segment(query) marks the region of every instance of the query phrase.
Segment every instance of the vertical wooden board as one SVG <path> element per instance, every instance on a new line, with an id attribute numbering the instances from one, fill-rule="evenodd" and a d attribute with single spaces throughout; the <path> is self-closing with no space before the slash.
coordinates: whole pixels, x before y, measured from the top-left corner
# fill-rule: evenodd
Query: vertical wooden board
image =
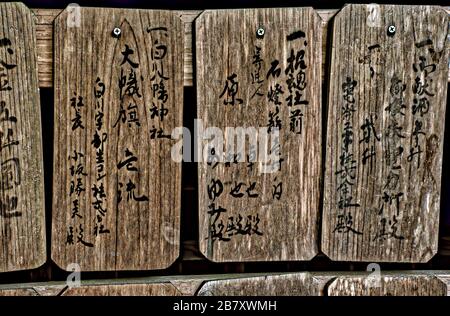
<path id="1" fill-rule="evenodd" d="M 439 7 L 417 6 L 367 5 L 347 5 L 334 19 L 331 59 L 325 176 L 324 205 L 322 228 L 322 251 L 334 260 L 352 261 L 427 262 L 437 251 L 443 139 L 447 87 L 448 57 L 448 15 Z"/>
<path id="2" fill-rule="evenodd" d="M 198 117 L 205 130 L 205 134 L 198 133 L 197 138 L 205 136 L 198 148 L 199 172 L 199 237 L 200 249 L 207 258 L 215 262 L 247 261 L 309 260 L 318 253 L 318 223 L 321 165 L 321 19 L 312 8 L 279 8 L 206 11 L 196 20 L 196 54 Z M 209 127 L 218 127 L 223 134 L 224 145 L 206 139 Z M 244 150 L 240 153 L 235 140 L 246 135 Z M 256 35 L 259 29 L 265 30 L 263 36 Z M 267 153 L 269 160 L 265 162 L 263 153 Z M 274 136 L 278 126 L 279 138 Z M 226 127 L 236 128 L 235 133 Z"/>
<path id="3" fill-rule="evenodd" d="M 202 296 L 316 296 L 321 295 L 322 291 L 320 284 L 315 282 L 309 273 L 296 273 L 294 274 L 278 275 L 270 276 L 256 277 L 209 281 L 204 284 L 199 290 L 197 295 Z"/>
<path id="4" fill-rule="evenodd" d="M 22 3 L 1 3 L 0 8 L 0 67 L 0 194 L 0 272 L 37 268 L 45 262 L 46 254 L 44 192 L 42 144 L 40 106 L 37 72 L 36 49 L 36 39 L 33 19 L 30 11 Z"/>
<path id="5" fill-rule="evenodd" d="M 179 255 L 179 243 L 181 164 L 171 160 L 171 149 L 174 142 L 170 135 L 175 127 L 182 126 L 183 86 L 183 26 L 177 14 L 166 11 L 111 9 L 82 7 L 78 16 L 66 10 L 55 20 L 55 117 L 53 203 L 52 258 L 64 270 L 72 263 L 78 264 L 82 270 L 134 270 L 163 269 L 172 264 Z M 116 28 L 120 29 L 120 35 L 113 35 Z"/>
<path id="6" fill-rule="evenodd" d="M 445 283 L 434 276 L 426 275 L 393 275 L 391 276 L 380 276 L 380 279 L 372 278 L 367 276 L 351 277 L 347 276 L 343 277 L 339 277 L 332 281 L 328 288 L 328 296 L 447 296 L 447 287 Z"/>

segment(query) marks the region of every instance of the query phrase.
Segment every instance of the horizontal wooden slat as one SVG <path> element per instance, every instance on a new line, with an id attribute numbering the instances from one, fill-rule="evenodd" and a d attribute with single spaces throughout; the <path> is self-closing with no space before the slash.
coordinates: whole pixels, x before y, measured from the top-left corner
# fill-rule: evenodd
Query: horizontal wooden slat
<path id="1" fill-rule="evenodd" d="M 10 284 L 0 285 L 0 296 L 50 296 L 61 295 L 65 296 L 78 295 L 130 295 L 134 296 L 145 295 L 180 295 L 187 296 L 202 295 L 243 295 L 247 296 L 262 295 L 311 295 L 320 296 L 326 293 L 336 295 L 349 294 L 344 291 L 357 287 L 359 292 L 351 293 L 352 295 L 371 294 L 391 294 L 402 295 L 410 293 L 414 295 L 435 294 L 445 295 L 445 286 L 447 291 L 450 289 L 450 271 L 428 270 L 430 271 L 381 271 L 379 277 L 379 284 L 373 273 L 334 271 L 335 272 L 270 273 L 209 274 L 201 275 L 156 276 L 151 277 L 96 280 L 82 280 L 78 287 L 75 283 L 71 289 L 65 281 L 32 283 Z"/>
<path id="2" fill-rule="evenodd" d="M 36 29 L 38 58 L 39 80 L 39 86 L 42 88 L 48 88 L 53 86 L 53 20 L 61 13 L 63 9 L 32 9 L 36 18 Z M 202 11 L 200 10 L 186 10 L 177 12 L 184 23 L 185 37 L 184 64 L 184 86 L 193 86 L 192 41 L 192 24 L 195 19 Z M 323 29 L 327 30 L 328 21 L 340 10 L 334 9 L 323 9 L 317 11 L 323 21 Z M 323 32 L 323 46 L 326 47 L 327 39 L 327 32 Z M 322 59 L 323 67 L 325 67 L 326 58 L 326 49 L 322 49 L 324 55 Z M 447 11 L 450 15 L 450 8 L 446 7 Z"/>
<path id="3" fill-rule="evenodd" d="M 310 273 L 306 272 L 296 273 L 279 275 L 231 279 L 210 281 L 205 283 L 198 292 L 198 296 L 319 296 L 323 295 L 323 283 L 314 280 Z"/>
<path id="4" fill-rule="evenodd" d="M 195 295 L 202 285 L 208 281 L 225 280 L 223 279 L 231 280 L 237 278 L 247 278 L 268 276 L 283 274 L 281 273 L 248 273 L 244 274 L 215 274 L 193 275 L 161 276 L 156 276 L 140 278 L 107 279 L 103 280 L 85 280 L 81 279 L 79 284 L 73 283 L 75 280 L 75 276 L 71 274 L 68 278 L 71 283 L 63 281 L 27 283 L 7 284 L 0 284 L 0 296 L 52 296 L 61 295 L 65 296 L 90 295 L 94 296 L 101 295 L 107 295 L 111 296 L 124 295 L 138 296 L 145 295 L 180 295 L 191 296 Z"/>
<path id="5" fill-rule="evenodd" d="M 347 277 L 337 277 L 328 287 L 327 296 L 447 296 L 447 284 L 442 280 L 437 277 L 423 274 L 408 274 L 383 275 L 378 278 L 371 278 L 367 276 Z"/>

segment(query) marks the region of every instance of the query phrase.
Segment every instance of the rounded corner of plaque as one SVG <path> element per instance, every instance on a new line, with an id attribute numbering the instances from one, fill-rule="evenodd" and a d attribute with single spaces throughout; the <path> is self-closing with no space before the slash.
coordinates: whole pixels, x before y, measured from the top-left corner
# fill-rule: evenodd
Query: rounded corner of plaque
<path id="1" fill-rule="evenodd" d="M 25 265 L 21 265 L 16 267 L 12 269 L 8 269 L 4 271 L 0 271 L 1 272 L 8 272 L 21 271 L 36 270 L 44 266 L 47 261 L 46 255 L 44 252 L 44 254 L 37 257 L 32 260 L 31 260 Z"/>
<path id="2" fill-rule="evenodd" d="M 305 9 L 308 9 L 309 13 L 314 16 L 315 20 L 316 18 L 316 23 L 320 23 L 319 24 L 323 22 L 323 19 L 319 13 L 318 10 L 317 10 L 313 7 L 308 7 Z"/>
<path id="3" fill-rule="evenodd" d="M 22 10 L 28 14 L 31 14 L 32 12 L 32 10 L 26 5 L 22 2 L 14 2 L 9 4 L 13 5 L 12 6 L 18 9 Z"/>
<path id="4" fill-rule="evenodd" d="M 444 293 L 448 292 L 447 291 L 447 286 L 449 286 L 450 288 L 450 283 L 447 282 L 445 278 L 444 280 L 441 276 L 437 275 L 433 275 L 432 278 L 436 280 L 434 281 L 446 291 Z"/>
<path id="5" fill-rule="evenodd" d="M 320 253 L 317 249 L 317 251 L 311 253 L 309 257 L 308 257 L 306 261 L 311 261 L 315 259 L 319 254 Z"/>
<path id="6" fill-rule="evenodd" d="M 70 269 L 69 271 L 69 267 L 66 262 L 62 262 L 58 260 L 62 259 L 58 257 L 55 258 L 52 252 L 51 260 L 57 267 L 63 271 L 68 272 L 72 272 Z"/>
<path id="7" fill-rule="evenodd" d="M 167 260 L 165 260 L 159 265 L 155 268 L 152 269 L 155 270 L 165 270 L 171 268 L 181 257 L 181 250 L 178 246 L 178 251 L 175 253 L 169 256 L 168 256 Z"/>
<path id="8" fill-rule="evenodd" d="M 54 19 L 53 18 L 54 23 L 59 22 L 57 21 L 64 17 L 71 12 L 71 8 L 70 6 L 66 6 L 58 12 Z"/>
<path id="9" fill-rule="evenodd" d="M 442 18 L 447 18 L 447 20 L 450 24 L 450 12 L 448 8 L 441 6 L 432 6 L 431 9 L 435 12 L 432 14 L 441 15 L 444 17 Z"/>
<path id="10" fill-rule="evenodd" d="M 199 24 L 202 23 L 205 18 L 212 13 L 212 10 L 203 10 L 195 17 L 194 21 L 195 27 L 198 27 Z"/>
<path id="11" fill-rule="evenodd" d="M 38 269 L 44 266 L 47 262 L 47 258 L 46 253 L 44 253 L 36 259 L 36 261 L 31 268 L 32 269 Z"/>
<path id="12" fill-rule="evenodd" d="M 333 254 L 329 253 L 327 248 L 324 248 L 324 247 L 323 243 L 322 246 L 320 250 L 321 253 L 325 256 L 332 261 L 340 261 L 338 257 L 337 259 Z"/>
<path id="13" fill-rule="evenodd" d="M 212 280 L 207 280 L 203 282 L 201 282 L 203 283 L 199 286 L 195 296 L 210 296 L 212 292 L 211 286 Z"/>
<path id="14" fill-rule="evenodd" d="M 210 253 L 209 253 L 208 249 L 204 249 L 203 247 L 200 247 L 199 251 L 204 258 L 213 263 L 221 263 L 221 261 L 216 260 L 212 254 Z"/>
<path id="15" fill-rule="evenodd" d="M 54 29 L 57 29 L 56 25 L 60 24 L 61 23 L 67 24 L 67 27 L 72 28 L 70 27 L 75 27 L 80 26 L 81 16 L 81 6 L 76 3 L 69 3 L 66 7 L 59 12 L 53 19 Z"/>
<path id="16" fill-rule="evenodd" d="M 432 249 L 434 250 L 427 251 L 418 261 L 418 263 L 427 263 L 431 261 L 438 253 L 438 249 Z"/>
<path id="17" fill-rule="evenodd" d="M 301 260 L 302 261 L 312 261 L 316 256 L 320 254 L 320 252 L 317 246 L 315 248 L 308 252 L 306 254 Z"/>
<path id="18" fill-rule="evenodd" d="M 183 28 L 183 20 L 180 14 L 181 13 L 179 13 L 175 11 L 167 11 L 168 16 L 178 23 L 181 28 Z"/>
<path id="19" fill-rule="evenodd" d="M 358 6 L 358 4 L 350 3 L 345 3 L 341 8 L 337 10 L 336 14 L 332 17 L 332 20 L 335 20 L 339 18 L 345 14 L 347 13 L 347 11 L 352 9 L 353 7 Z"/>

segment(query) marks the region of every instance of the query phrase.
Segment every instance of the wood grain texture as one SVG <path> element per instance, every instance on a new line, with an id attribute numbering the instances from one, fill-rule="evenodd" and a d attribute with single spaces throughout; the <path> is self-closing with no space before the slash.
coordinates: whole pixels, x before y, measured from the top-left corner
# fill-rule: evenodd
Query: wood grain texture
<path id="1" fill-rule="evenodd" d="M 386 276 L 381 275 L 380 280 L 366 276 L 352 277 L 339 277 L 330 283 L 327 292 L 328 296 L 447 296 L 447 285 L 441 280 L 435 276 L 427 275 L 398 274 Z"/>
<path id="2" fill-rule="evenodd" d="M 255 273 L 237 274 L 229 273 L 227 274 L 178 275 L 160 276 L 154 276 L 142 278 L 128 278 L 93 280 L 81 280 L 81 284 L 77 285 L 75 283 L 71 289 L 66 282 L 59 281 L 51 282 L 26 283 L 6 284 L 0 284 L 0 296 L 49 296 L 72 295 L 109 295 L 113 296 L 122 295 L 178 295 L 191 296 L 195 295 L 205 281 L 241 278 L 249 278 L 259 276 L 268 276 L 280 273 Z"/>
<path id="3" fill-rule="evenodd" d="M 318 253 L 318 225 L 321 167 L 321 19 L 312 8 L 291 8 L 287 9 L 253 9 L 206 11 L 196 20 L 196 59 L 198 118 L 202 120 L 204 128 L 217 127 L 224 133 L 224 148 L 216 147 L 218 158 L 222 149 L 225 158 L 229 154 L 234 134 L 227 134 L 226 127 L 240 127 L 258 130 L 258 137 L 270 134 L 258 128 L 271 125 L 270 118 L 281 123 L 279 149 L 273 139 L 268 139 L 267 154 L 271 148 L 273 154 L 271 158 L 274 168 L 271 173 L 263 170 L 261 155 L 254 157 L 257 162 L 250 168 L 248 162 L 253 150 L 265 149 L 263 143 L 246 141 L 245 150 L 241 155 L 247 162 L 208 164 L 205 159 L 198 164 L 199 180 L 199 236 L 200 250 L 210 260 L 218 262 L 239 261 L 309 260 Z M 226 90 L 226 85 L 233 86 L 233 81 L 239 84 L 235 105 L 228 104 L 233 98 Z M 303 116 L 300 123 L 291 131 L 290 117 L 294 111 L 300 111 Z M 269 74 L 271 65 L 278 61 L 278 76 Z M 296 83 L 289 87 L 287 82 L 295 67 Z M 256 38 L 256 32 L 259 27 L 265 28 L 264 39 Z M 217 185 L 223 187 L 222 191 L 212 196 L 210 190 Z M 199 148 L 208 154 L 208 141 L 204 141 Z M 213 208 L 227 210 L 222 213 L 212 213 Z M 296 94 L 295 101 L 289 106 L 289 97 Z M 260 55 L 260 70 L 254 61 Z M 289 63 L 290 56 L 296 56 L 295 62 Z M 279 86 L 283 92 L 274 92 Z M 237 155 L 236 144 L 233 149 Z"/>
<path id="4" fill-rule="evenodd" d="M 0 296 L 57 296 L 66 289 L 64 284 L 53 285 L 48 283 L 40 283 L 42 284 L 30 285 L 22 285 L 24 284 L 16 285 L 9 285 L 0 289 Z"/>
<path id="5" fill-rule="evenodd" d="M 315 282 L 309 273 L 297 273 L 293 274 L 277 275 L 258 277 L 224 280 L 207 281 L 198 292 L 197 296 L 317 296 L 321 295 L 322 290 L 319 283 Z"/>
<path id="6" fill-rule="evenodd" d="M 178 296 L 182 295 L 174 286 L 169 283 L 158 283 L 156 284 L 137 284 L 115 285 L 95 285 L 78 287 L 74 287 L 66 290 L 61 296 Z"/>
<path id="7" fill-rule="evenodd" d="M 304 273 L 253 273 L 231 274 L 189 275 L 153 276 L 154 277 L 95 280 L 82 280 L 79 287 L 69 288 L 65 282 L 51 282 L 8 284 L 0 285 L 0 296 L 15 296 L 108 295 L 112 296 L 123 295 L 176 295 L 191 296 L 198 295 L 202 296 L 217 295 L 233 296 L 238 295 L 247 296 L 288 295 L 313 296 L 331 295 L 395 295 L 406 295 L 411 291 L 413 295 L 423 295 L 427 293 L 434 295 L 442 295 L 442 285 L 434 279 L 439 278 L 450 290 L 450 276 L 449 271 L 427 270 L 429 271 L 383 271 L 382 276 L 385 281 L 377 283 L 375 279 L 370 279 L 371 275 L 358 272 L 345 272 L 341 271 Z M 378 286 L 378 290 L 370 289 Z"/>
<path id="8" fill-rule="evenodd" d="M 65 11 L 55 20 L 55 112 L 52 259 L 64 270 L 71 263 L 78 263 L 82 270 L 139 270 L 162 269 L 172 264 L 179 255 L 180 197 L 181 187 L 181 164 L 171 160 L 171 148 L 175 141 L 169 138 L 173 128 L 182 126 L 183 84 L 183 25 L 178 16 L 168 11 L 81 8 L 81 25 L 72 27 L 68 20 L 69 12 Z M 113 29 L 118 27 L 122 30 L 119 38 L 112 36 Z M 103 148 L 103 162 L 99 157 Z"/>
<path id="9" fill-rule="evenodd" d="M 35 18 L 36 38 L 37 55 L 38 69 L 39 87 L 44 88 L 48 88 L 53 87 L 53 67 L 54 69 L 53 60 L 53 23 L 55 19 L 63 10 L 47 9 L 31 9 Z"/>
<path id="10" fill-rule="evenodd" d="M 168 282 L 159 282 L 137 283 L 130 279 L 128 284 L 112 280 L 98 281 L 82 282 L 80 286 L 69 287 L 65 284 L 61 282 L 55 284 L 47 283 L 41 283 L 29 285 L 22 284 L 18 284 L 0 287 L 0 296 L 179 296 L 184 294 L 177 289 L 177 287 Z"/>
<path id="11" fill-rule="evenodd" d="M 60 9 L 44 9 L 36 8 L 31 10 L 35 18 L 37 39 L 38 54 L 39 86 L 45 88 L 53 87 L 53 25 L 55 18 L 64 10 Z M 184 86 L 193 86 L 192 55 L 192 26 L 194 19 L 202 12 L 199 10 L 180 10 L 178 11 L 172 11 L 180 17 L 183 23 L 183 27 L 185 36 L 183 56 L 184 62 Z"/>
<path id="12" fill-rule="evenodd" d="M 445 11 L 437 7 L 380 5 L 375 9 L 365 5 L 347 5 L 335 18 L 333 27 L 332 54 L 329 89 L 324 201 L 322 228 L 322 251 L 333 260 L 352 261 L 428 262 L 437 252 L 442 159 L 448 68 L 447 64 L 448 58 L 448 16 Z M 388 26 L 395 26 L 396 30 L 393 36 L 388 35 Z"/>
<path id="13" fill-rule="evenodd" d="M 36 18 L 36 26 L 38 53 L 39 77 L 39 86 L 44 88 L 53 87 L 53 64 L 52 60 L 53 52 L 53 20 L 61 13 L 62 9 L 42 9 L 36 8 L 32 10 Z M 194 19 L 203 11 L 197 10 L 182 10 L 176 11 L 184 22 L 185 34 L 184 69 L 184 86 L 193 86 L 192 43 L 192 26 Z M 327 30 L 328 23 L 339 10 L 335 9 L 318 9 L 317 12 L 323 20 L 323 27 L 325 31 Z M 326 55 L 326 31 L 323 35 L 323 55 Z M 326 58 L 322 58 L 323 67 L 325 67 Z M 449 8 L 446 13 L 450 13 Z M 450 75 L 448 80 L 450 81 Z"/>
<path id="14" fill-rule="evenodd" d="M 34 269 L 45 263 L 46 257 L 44 190 L 42 144 L 40 105 L 37 74 L 36 49 L 36 39 L 33 22 L 30 11 L 22 3 L 1 3 L 0 8 L 0 22 L 3 26 L 0 30 L 0 182 L 0 272 L 17 270 Z"/>
<path id="15" fill-rule="evenodd" d="M 445 283 L 447 287 L 447 296 L 450 296 L 450 274 L 448 273 L 444 274 L 437 274 L 437 277 Z"/>
<path id="16" fill-rule="evenodd" d="M 184 86 L 193 86 L 194 77 L 193 68 L 193 31 L 192 33 L 194 21 L 202 11 L 198 10 L 186 10 L 184 11 L 174 11 L 180 17 L 183 22 L 184 34 L 184 49 L 183 53 L 184 67 Z"/>

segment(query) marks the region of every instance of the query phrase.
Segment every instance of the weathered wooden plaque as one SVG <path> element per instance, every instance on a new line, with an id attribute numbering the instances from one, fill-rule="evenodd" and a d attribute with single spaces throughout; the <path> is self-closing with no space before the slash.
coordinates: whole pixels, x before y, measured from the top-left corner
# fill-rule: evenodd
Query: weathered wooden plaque
<path id="1" fill-rule="evenodd" d="M 197 138 L 201 140 L 198 150 L 199 170 L 199 240 L 201 252 L 209 259 L 218 262 L 238 261 L 310 260 L 318 253 L 318 222 L 321 168 L 321 20 L 312 8 L 281 8 L 277 9 L 257 9 L 206 11 L 196 20 L 197 90 L 198 112 Z"/>
<path id="2" fill-rule="evenodd" d="M 309 273 L 294 273 L 296 274 L 275 275 L 256 277 L 208 281 L 202 286 L 198 292 L 198 296 L 319 296 L 322 292 L 321 284 L 315 282 Z"/>
<path id="3" fill-rule="evenodd" d="M 435 276 L 428 275 L 398 274 L 393 275 L 380 275 L 379 277 L 363 276 L 354 276 L 356 277 L 347 276 L 339 277 L 330 283 L 327 292 L 328 296 L 447 296 L 447 284 Z"/>
<path id="4" fill-rule="evenodd" d="M 447 44 L 448 24 L 448 14 L 440 8 L 423 6 L 361 5 L 348 5 L 335 17 L 333 30 L 329 92 L 323 221 L 322 226 L 322 251 L 334 260 L 355 261 L 427 262 L 437 251 L 442 158 L 448 65 L 448 48 Z"/>
<path id="5" fill-rule="evenodd" d="M 46 257 L 43 163 L 40 106 L 37 72 L 36 39 L 33 19 L 30 11 L 22 3 L 0 3 L 0 20 L 3 26 L 0 30 L 0 272 L 37 268 L 45 262 Z"/>
<path id="6" fill-rule="evenodd" d="M 168 267 L 179 256 L 179 244 L 181 165 L 171 159 L 171 149 L 174 144 L 171 134 L 174 128 L 182 125 L 183 87 L 183 27 L 178 15 L 168 11 L 83 8 L 63 11 L 55 21 L 55 115 L 52 252 L 52 258 L 64 270 L 71 263 L 79 264 L 81 270 L 133 270 L 160 269 Z"/>

